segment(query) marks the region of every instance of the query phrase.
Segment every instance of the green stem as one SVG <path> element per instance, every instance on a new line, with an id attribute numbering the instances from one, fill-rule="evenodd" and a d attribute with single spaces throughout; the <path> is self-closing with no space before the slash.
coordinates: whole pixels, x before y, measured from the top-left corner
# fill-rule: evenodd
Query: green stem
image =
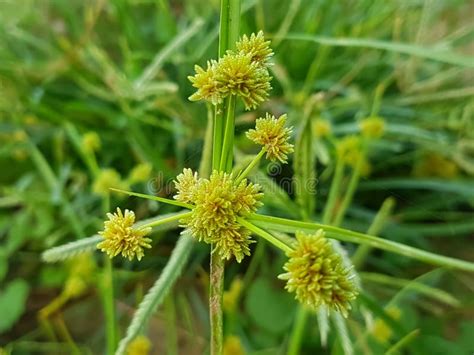
<path id="1" fill-rule="evenodd" d="M 334 176 L 332 181 L 328 199 L 325 205 L 323 215 L 323 223 L 330 223 L 331 218 L 334 211 L 334 209 L 337 199 L 341 185 L 343 175 L 344 167 L 344 163 L 342 159 L 338 158 L 336 164 Z"/>
<path id="2" fill-rule="evenodd" d="M 232 167 L 233 157 L 233 143 L 234 139 L 235 117 L 235 95 L 230 95 L 226 106 L 224 139 L 223 140 L 221 157 L 219 166 L 221 171 L 230 171 Z"/>
<path id="3" fill-rule="evenodd" d="M 130 191 L 122 190 L 120 189 L 110 188 L 110 190 L 121 193 L 126 194 L 130 196 L 134 196 L 142 198 L 160 202 L 185 208 L 190 209 L 194 208 L 194 206 L 189 204 L 170 199 L 160 197 L 146 194 L 138 193 Z"/>
<path id="4" fill-rule="evenodd" d="M 260 228 L 244 219 L 240 217 L 236 219 L 240 224 L 253 232 L 266 240 L 272 244 L 286 253 L 293 251 L 293 248 L 290 246 L 266 231 Z"/>
<path id="5" fill-rule="evenodd" d="M 216 106 L 214 118 L 213 133 L 213 142 L 212 165 L 212 170 L 216 170 L 219 169 L 221 156 L 222 152 L 222 144 L 224 128 L 223 116 L 222 112 L 223 108 L 223 104 Z"/>
<path id="6" fill-rule="evenodd" d="M 365 159 L 365 150 L 363 150 L 358 159 L 355 168 L 354 168 L 346 191 L 343 199 L 337 211 L 336 215 L 332 224 L 336 226 L 340 225 L 350 204 L 351 203 L 356 189 L 359 182 L 362 166 Z"/>
<path id="7" fill-rule="evenodd" d="M 305 326 L 308 316 L 308 311 L 301 305 L 298 309 L 294 326 L 290 337 L 290 341 L 287 354 L 290 355 L 300 355 L 301 342 L 303 337 Z"/>
<path id="8" fill-rule="evenodd" d="M 223 322 L 222 301 L 224 286 L 224 260 L 216 253 L 211 252 L 210 261 L 210 288 L 209 301 L 210 323 L 211 328 L 210 351 L 211 355 L 221 355 L 223 351 Z M 234 120 L 235 100 L 232 96 L 226 101 L 225 109 L 226 117 L 226 127 L 223 126 L 222 113 L 222 105 L 217 106 L 214 123 L 213 158 L 212 170 L 219 169 L 224 169 L 228 172 L 232 170 L 233 150 Z M 240 15 L 240 0 L 221 0 L 221 6 L 219 40 L 219 57 L 223 57 L 227 50 L 234 47 L 239 35 Z M 215 245 L 211 245 L 212 251 Z"/>
<path id="9" fill-rule="evenodd" d="M 185 213 L 182 213 L 165 218 L 154 221 L 140 226 L 140 228 L 156 227 L 157 226 L 185 218 L 191 215 L 192 213 L 193 212 L 189 212 Z"/>
<path id="10" fill-rule="evenodd" d="M 341 241 L 367 245 L 372 247 L 391 252 L 425 262 L 430 264 L 467 271 L 474 272 L 474 263 L 439 255 L 418 249 L 407 245 L 365 234 L 348 230 L 341 228 L 324 224 L 309 222 L 302 222 L 276 217 L 254 214 L 249 217 L 249 221 L 259 227 L 283 232 L 292 233 L 299 231 L 312 233 L 320 229 L 324 230 L 328 237 Z"/>
<path id="11" fill-rule="evenodd" d="M 259 152 L 245 169 L 239 175 L 235 181 L 235 184 L 238 185 L 251 171 L 260 161 L 266 151 L 263 147 L 260 152 Z"/>
<path id="12" fill-rule="evenodd" d="M 114 355 L 117 342 L 116 332 L 115 323 L 116 325 L 115 318 L 114 291 L 113 284 L 113 271 L 112 260 L 104 254 L 104 272 L 103 295 L 104 307 L 106 322 L 107 344 L 107 354 Z"/>
<path id="13" fill-rule="evenodd" d="M 393 210 L 395 204 L 395 200 L 389 196 L 383 203 L 381 207 L 367 231 L 367 234 L 372 235 L 378 235 L 382 229 Z M 355 252 L 352 257 L 352 261 L 355 268 L 359 270 L 362 267 L 367 256 L 370 252 L 372 248 L 367 245 L 360 245 Z"/>

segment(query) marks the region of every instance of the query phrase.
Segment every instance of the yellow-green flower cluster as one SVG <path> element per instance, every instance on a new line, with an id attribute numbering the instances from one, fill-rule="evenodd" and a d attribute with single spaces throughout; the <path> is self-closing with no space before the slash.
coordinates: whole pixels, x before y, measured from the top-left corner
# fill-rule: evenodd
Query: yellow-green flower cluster
<path id="1" fill-rule="evenodd" d="M 288 155 L 293 151 L 293 145 L 288 142 L 292 131 L 292 128 L 285 127 L 286 119 L 286 114 L 281 116 L 277 120 L 274 116 L 267 113 L 265 118 L 260 118 L 256 120 L 256 125 L 255 129 L 252 129 L 247 132 L 247 137 L 255 143 L 263 146 L 266 152 L 267 159 L 274 161 L 278 160 L 283 163 L 287 162 Z"/>
<path id="2" fill-rule="evenodd" d="M 362 176 L 368 176 L 371 171 L 371 167 L 370 163 L 365 155 L 362 150 L 362 142 L 360 136 L 350 135 L 346 136 L 339 141 L 336 147 L 338 158 L 342 160 L 346 164 L 354 168 L 359 164 L 359 160 L 362 159 L 360 163 L 360 172 Z"/>
<path id="3" fill-rule="evenodd" d="M 126 352 L 127 355 L 145 355 L 149 354 L 151 349 L 152 345 L 151 341 L 145 336 L 143 335 L 139 335 L 131 341 L 127 347 Z"/>
<path id="4" fill-rule="evenodd" d="M 302 233 L 296 233 L 297 245 L 295 249 L 288 254 L 289 260 L 284 266 L 286 273 L 279 275 L 279 278 L 287 281 L 285 288 L 290 292 L 295 292 L 295 298 L 302 303 L 316 310 L 321 304 L 340 312 L 346 317 L 351 307 L 350 302 L 355 299 L 358 293 L 355 283 L 351 279 L 350 270 L 344 266 L 342 258 L 333 248 L 330 241 L 325 238 L 323 230 L 319 230 L 316 234 L 309 235 Z"/>
<path id="5" fill-rule="evenodd" d="M 88 153 L 92 153 L 99 150 L 101 146 L 101 141 L 99 136 L 96 132 L 90 131 L 85 134 L 82 138 L 81 144 L 83 149 Z"/>
<path id="6" fill-rule="evenodd" d="M 384 134 L 385 126 L 385 121 L 380 117 L 376 116 L 372 116 L 364 119 L 359 123 L 359 126 L 364 137 L 371 138 L 376 139 L 374 138 L 379 138 Z"/>
<path id="7" fill-rule="evenodd" d="M 313 131 L 316 137 L 325 137 L 330 135 L 331 133 L 331 126 L 329 122 L 329 121 L 322 119 L 318 119 L 314 121 L 313 126 Z"/>
<path id="8" fill-rule="evenodd" d="M 108 213 L 107 216 L 109 220 L 104 222 L 104 230 L 98 233 L 105 239 L 99 243 L 98 242 L 97 248 L 106 253 L 112 258 L 120 254 L 132 261 L 136 257 L 139 261 L 144 255 L 144 248 L 151 248 L 151 239 L 144 237 L 151 232 L 151 227 L 143 228 L 134 226 L 135 220 L 135 216 L 134 212 L 126 209 L 124 214 L 118 207 L 115 214 Z"/>
<path id="9" fill-rule="evenodd" d="M 237 222 L 237 218 L 256 211 L 261 204 L 262 195 L 259 191 L 260 187 L 249 182 L 245 179 L 237 185 L 234 180 L 232 174 L 214 171 L 209 179 L 199 178 L 190 169 L 186 169 L 176 178 L 175 185 L 178 191 L 175 197 L 177 201 L 194 204 L 191 214 L 180 221 L 185 229 L 184 233 L 189 232 L 192 236 L 200 241 L 215 245 L 215 251 L 224 259 L 230 259 L 233 255 L 239 263 L 245 255 L 250 255 L 249 245 L 253 242 L 250 237 L 250 231 L 243 227 Z"/>
<path id="10" fill-rule="evenodd" d="M 93 192 L 99 195 L 103 196 L 107 196 L 111 193 L 110 189 L 113 188 L 123 190 L 128 190 L 129 188 L 127 182 L 123 180 L 118 172 L 114 169 L 111 168 L 101 169 L 94 182 L 92 188 Z"/>
<path id="11" fill-rule="evenodd" d="M 197 90 L 189 99 L 193 101 L 204 100 L 216 105 L 222 102 L 223 99 L 231 95 L 240 97 L 243 101 L 246 109 L 248 110 L 256 107 L 268 98 L 268 93 L 271 88 L 270 82 L 271 78 L 268 69 L 269 64 L 268 59 L 274 54 L 269 46 L 270 41 L 265 41 L 262 31 L 258 35 L 252 34 L 249 39 L 246 35 L 236 44 L 236 50 L 229 51 L 221 58 L 217 61 L 213 60 L 207 62 L 207 68 L 204 69 L 197 65 L 195 67 L 196 75 L 187 77 Z"/>

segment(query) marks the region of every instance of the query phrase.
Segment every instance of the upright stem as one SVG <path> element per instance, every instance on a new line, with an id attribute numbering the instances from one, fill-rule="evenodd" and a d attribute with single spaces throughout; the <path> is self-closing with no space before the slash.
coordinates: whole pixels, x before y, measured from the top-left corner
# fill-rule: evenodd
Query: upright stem
<path id="1" fill-rule="evenodd" d="M 212 166 L 213 170 L 220 170 L 231 171 L 233 158 L 234 122 L 235 99 L 231 97 L 224 104 L 217 106 L 215 115 L 213 141 L 213 162 Z M 223 327 L 222 298 L 224 286 L 224 262 L 218 254 L 212 252 L 214 245 L 211 246 L 210 267 L 210 296 L 209 294 L 210 308 L 211 343 L 210 345 L 211 355 L 221 355 L 223 352 Z M 221 0 L 221 12 L 219 40 L 219 57 L 223 56 L 227 50 L 233 48 L 238 38 L 239 33 L 240 13 L 240 0 Z M 223 120 L 223 112 L 225 112 L 225 127 Z"/>
<path id="2" fill-rule="evenodd" d="M 343 160 L 338 157 L 336 164 L 334 177 L 331 184 L 329 195 L 328 199 L 324 208 L 323 218 L 322 220 L 324 224 L 330 223 L 339 192 L 343 175 L 344 168 L 344 164 Z"/>

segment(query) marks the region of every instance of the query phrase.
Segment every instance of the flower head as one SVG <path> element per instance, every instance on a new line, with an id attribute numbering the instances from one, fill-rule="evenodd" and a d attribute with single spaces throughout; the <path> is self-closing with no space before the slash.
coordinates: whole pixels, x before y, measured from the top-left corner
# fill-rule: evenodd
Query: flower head
<path id="1" fill-rule="evenodd" d="M 128 178 L 128 182 L 132 184 L 134 183 L 143 182 L 147 181 L 150 177 L 152 172 L 152 165 L 149 163 L 140 163 L 134 167 L 130 173 Z"/>
<path id="2" fill-rule="evenodd" d="M 197 173 L 186 167 L 181 174 L 179 174 L 174 182 L 176 188 L 178 192 L 173 198 L 179 201 L 185 203 L 193 203 L 194 197 L 194 191 L 196 187 L 198 182 L 198 178 Z"/>
<path id="3" fill-rule="evenodd" d="M 273 52 L 270 46 L 270 41 L 265 41 L 264 34 L 260 30 L 256 36 L 253 32 L 249 38 L 245 34 L 236 44 L 236 50 L 241 53 L 250 55 L 252 63 L 253 61 L 261 65 L 268 65 L 269 59 L 273 56 Z"/>
<path id="4" fill-rule="evenodd" d="M 360 130 L 361 128 L 362 135 L 368 138 L 379 138 L 383 135 L 385 128 L 385 121 L 380 117 L 376 116 L 372 116 L 364 119 L 359 123 Z"/>
<path id="5" fill-rule="evenodd" d="M 181 220 L 182 226 L 194 237 L 200 241 L 215 244 L 215 250 L 223 259 L 230 259 L 233 255 L 239 263 L 245 255 L 250 255 L 249 245 L 253 242 L 250 237 L 250 232 L 237 222 L 237 218 L 256 211 L 261 204 L 260 200 L 262 195 L 259 191 L 259 186 L 244 180 L 237 185 L 234 181 L 232 174 L 214 171 L 209 179 L 197 178 L 190 169 L 186 169 L 175 183 L 179 191 L 175 198 L 195 204 L 191 214 Z"/>
<path id="6" fill-rule="evenodd" d="M 222 84 L 216 80 L 217 62 L 213 60 L 207 62 L 207 66 L 206 71 L 198 65 L 195 65 L 195 69 L 196 73 L 194 76 L 188 76 L 189 81 L 190 80 L 194 87 L 198 89 L 194 94 L 188 98 L 192 101 L 204 100 L 216 105 L 222 102 L 223 97 L 222 88 Z"/>
<path id="7" fill-rule="evenodd" d="M 124 190 L 128 190 L 129 188 L 128 184 L 122 180 L 120 175 L 115 169 L 107 168 L 109 169 L 104 169 L 100 171 L 98 175 L 93 184 L 93 192 L 99 195 L 103 196 L 107 196 L 111 193 L 110 189 L 113 188 Z"/>
<path id="8" fill-rule="evenodd" d="M 219 60 L 216 72 L 216 79 L 219 83 L 224 96 L 233 95 L 239 96 L 242 99 L 247 110 L 254 108 L 266 100 L 269 94 L 271 77 L 267 69 L 252 61 L 252 55 L 240 53 L 235 54 L 229 53 Z"/>
<path id="9" fill-rule="evenodd" d="M 314 121 L 313 128 L 314 134 L 318 137 L 325 137 L 331 134 L 331 126 L 328 120 L 318 119 Z"/>
<path id="10" fill-rule="evenodd" d="M 252 129 L 247 132 L 247 137 L 255 143 L 263 146 L 266 151 L 266 157 L 272 161 L 278 160 L 283 163 L 287 163 L 287 155 L 293 151 L 293 145 L 288 142 L 293 128 L 285 128 L 286 115 L 282 115 L 277 120 L 274 116 L 267 113 L 265 118 L 260 118 L 256 120 L 256 125 L 255 129 Z"/>
<path id="11" fill-rule="evenodd" d="M 101 146 L 101 141 L 99 136 L 96 132 L 90 131 L 92 132 L 87 132 L 82 138 L 82 142 L 81 142 L 83 149 L 87 152 L 91 153 L 99 150 Z"/>
<path id="12" fill-rule="evenodd" d="M 286 273 L 279 275 L 279 278 L 287 281 L 285 288 L 290 292 L 295 292 L 295 298 L 299 301 L 308 306 L 315 309 L 322 305 L 326 305 L 346 316 L 351 307 L 349 302 L 355 299 L 358 292 L 355 285 L 350 276 L 350 270 L 344 266 L 343 261 L 341 256 L 335 252 L 329 240 L 325 239 L 323 230 L 318 230 L 317 234 L 309 235 L 302 233 L 296 233 L 296 238 L 298 242 L 296 248 L 288 254 L 289 260 L 284 266 Z"/>
<path id="13" fill-rule="evenodd" d="M 104 230 L 98 233 L 105 239 L 97 245 L 97 248 L 106 253 L 111 257 L 115 257 L 119 254 L 131 260 L 136 257 L 139 261 L 144 256 L 144 248 L 151 248 L 151 239 L 144 237 L 151 232 L 151 228 L 142 228 L 134 226 L 135 220 L 135 216 L 134 212 L 126 209 L 124 214 L 118 207 L 115 213 L 108 213 L 107 216 L 109 220 L 104 222 Z"/>

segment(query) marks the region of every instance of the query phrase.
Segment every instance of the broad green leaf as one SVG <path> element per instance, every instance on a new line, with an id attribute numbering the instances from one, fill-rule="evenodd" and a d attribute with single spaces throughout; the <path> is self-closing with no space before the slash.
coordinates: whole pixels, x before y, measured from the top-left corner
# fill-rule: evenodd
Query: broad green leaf
<path id="1" fill-rule="evenodd" d="M 4 288 L 0 294 L 0 333 L 7 331 L 17 322 L 25 310 L 25 305 L 29 292 L 29 287 L 26 281 L 22 279 L 15 279 Z"/>
<path id="2" fill-rule="evenodd" d="M 276 334 L 281 334 L 288 329 L 293 319 L 295 310 L 296 303 L 289 294 L 273 287 L 268 279 L 260 278 L 254 281 L 247 291 L 245 302 L 245 307 L 248 314 L 252 320 L 256 325 L 269 332 Z"/>

